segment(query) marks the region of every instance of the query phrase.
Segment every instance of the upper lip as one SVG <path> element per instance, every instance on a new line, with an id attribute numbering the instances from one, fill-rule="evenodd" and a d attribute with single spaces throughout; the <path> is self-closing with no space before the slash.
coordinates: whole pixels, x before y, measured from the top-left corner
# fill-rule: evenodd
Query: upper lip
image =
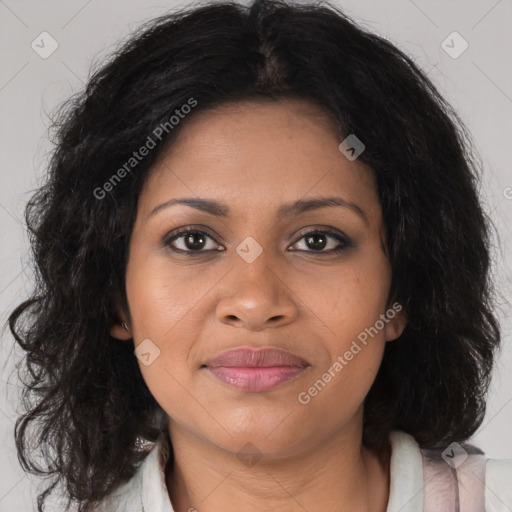
<path id="1" fill-rule="evenodd" d="M 308 362 L 302 358 L 292 353 L 285 350 L 266 347 L 265 348 L 245 347 L 235 348 L 222 352 L 203 364 L 208 367 L 282 367 L 286 366 L 293 367 L 303 367 L 310 366 Z"/>

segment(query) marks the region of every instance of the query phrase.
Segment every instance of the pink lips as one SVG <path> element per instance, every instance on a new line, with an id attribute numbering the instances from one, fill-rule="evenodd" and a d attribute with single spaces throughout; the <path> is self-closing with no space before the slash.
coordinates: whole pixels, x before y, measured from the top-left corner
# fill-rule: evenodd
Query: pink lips
<path id="1" fill-rule="evenodd" d="M 243 347 L 224 352 L 205 363 L 206 368 L 217 378 L 242 390 L 254 392 L 269 390 L 303 372 L 310 365 L 303 359 L 287 351 L 270 348 L 259 348 Z"/>

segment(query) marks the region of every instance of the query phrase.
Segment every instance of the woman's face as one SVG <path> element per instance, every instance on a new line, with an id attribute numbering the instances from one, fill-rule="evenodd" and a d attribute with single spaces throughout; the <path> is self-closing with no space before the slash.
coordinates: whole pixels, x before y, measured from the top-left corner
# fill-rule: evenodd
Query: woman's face
<path id="1" fill-rule="evenodd" d="M 277 102 L 245 102 L 202 113 L 186 121 L 176 142 L 159 158 L 139 198 L 137 217 L 132 233 L 126 279 L 130 326 L 143 376 L 152 394 L 169 416 L 170 436 L 191 435 L 235 454 L 249 442 L 260 452 L 276 458 L 308 450 L 340 433 L 362 429 L 362 403 L 379 369 L 385 342 L 399 337 L 404 325 L 403 315 L 387 303 L 390 284 L 390 266 L 384 250 L 385 231 L 373 173 L 360 160 L 349 161 L 338 149 L 341 140 L 313 106 L 295 99 Z M 280 359 L 270 352 L 260 358 L 253 353 L 264 346 L 297 355 Z M 212 362 L 220 353 L 239 348 L 249 349 L 222 358 Z M 333 200 L 330 205 L 306 202 Z M 176 231 L 185 228 L 192 232 L 187 235 Z M 119 327 L 112 331 L 121 337 Z"/>

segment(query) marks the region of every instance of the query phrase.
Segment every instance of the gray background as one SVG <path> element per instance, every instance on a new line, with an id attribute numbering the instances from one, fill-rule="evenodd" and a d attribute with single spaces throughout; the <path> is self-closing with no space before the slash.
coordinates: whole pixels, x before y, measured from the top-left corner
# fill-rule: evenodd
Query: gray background
<path id="1" fill-rule="evenodd" d="M 387 0 L 332 0 L 364 27 L 385 37 L 409 54 L 434 82 L 459 113 L 471 132 L 485 169 L 482 193 L 487 210 L 491 213 L 500 237 L 494 242 L 495 276 L 502 298 L 497 308 L 503 327 L 504 344 L 497 365 L 485 421 L 472 441 L 493 458 L 512 458 L 512 349 L 509 301 L 511 286 L 510 254 L 512 242 L 508 220 L 512 211 L 511 137 L 512 91 L 511 42 L 512 0 Z M 30 291 L 31 279 L 27 253 L 28 246 L 22 223 L 23 208 L 31 192 L 39 183 L 51 148 L 45 134 L 49 123 L 48 113 L 84 85 L 92 61 L 101 61 L 115 45 L 142 22 L 188 2 L 137 2 L 133 0 L 100 1 L 96 0 L 28 1 L 0 0 L 0 110 L 1 175 L 0 200 L 0 307 L 2 328 L 9 313 Z M 0 512 L 22 512 L 36 510 L 34 502 L 38 480 L 24 473 L 18 463 L 13 440 L 19 384 L 12 372 L 14 363 L 20 355 L 8 330 L 4 328 L 1 339 L 2 391 L 0 398 L 0 434 L 3 450 L 0 469 Z M 45 60 L 31 48 L 32 41 L 40 41 L 39 35 L 46 31 L 57 41 L 58 49 Z M 460 53 L 463 42 L 450 34 L 457 31 L 470 46 L 455 59 L 446 52 L 442 45 L 453 55 Z M 50 49 L 50 40 L 45 38 L 44 49 Z"/>

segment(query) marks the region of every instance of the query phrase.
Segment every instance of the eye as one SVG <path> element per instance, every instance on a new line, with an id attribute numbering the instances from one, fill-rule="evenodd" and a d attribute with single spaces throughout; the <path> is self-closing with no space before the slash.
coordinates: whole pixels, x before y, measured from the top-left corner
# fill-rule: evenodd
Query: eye
<path id="1" fill-rule="evenodd" d="M 294 249 L 291 251 L 298 251 L 323 254 L 331 254 L 340 252 L 352 246 L 350 239 L 336 232 L 324 229 L 320 230 L 317 229 L 302 233 L 301 238 L 293 244 Z M 180 228 L 176 230 L 165 240 L 164 245 L 169 247 L 176 252 L 186 253 L 190 255 L 217 250 L 224 252 L 225 248 L 217 243 L 212 236 L 202 230 L 190 228 Z"/>
<path id="2" fill-rule="evenodd" d="M 169 236 L 164 243 L 168 247 L 177 252 L 195 253 L 217 250 L 224 250 L 221 246 L 216 243 L 212 236 L 200 230 L 187 228 L 180 228 Z"/>
<path id="3" fill-rule="evenodd" d="M 333 232 L 329 230 L 312 230 L 308 232 L 303 233 L 299 241 L 295 242 L 294 246 L 299 246 L 302 242 L 302 248 L 294 249 L 306 252 L 317 252 L 321 254 L 329 254 L 341 252 L 352 245 L 349 239 L 336 232 Z"/>

